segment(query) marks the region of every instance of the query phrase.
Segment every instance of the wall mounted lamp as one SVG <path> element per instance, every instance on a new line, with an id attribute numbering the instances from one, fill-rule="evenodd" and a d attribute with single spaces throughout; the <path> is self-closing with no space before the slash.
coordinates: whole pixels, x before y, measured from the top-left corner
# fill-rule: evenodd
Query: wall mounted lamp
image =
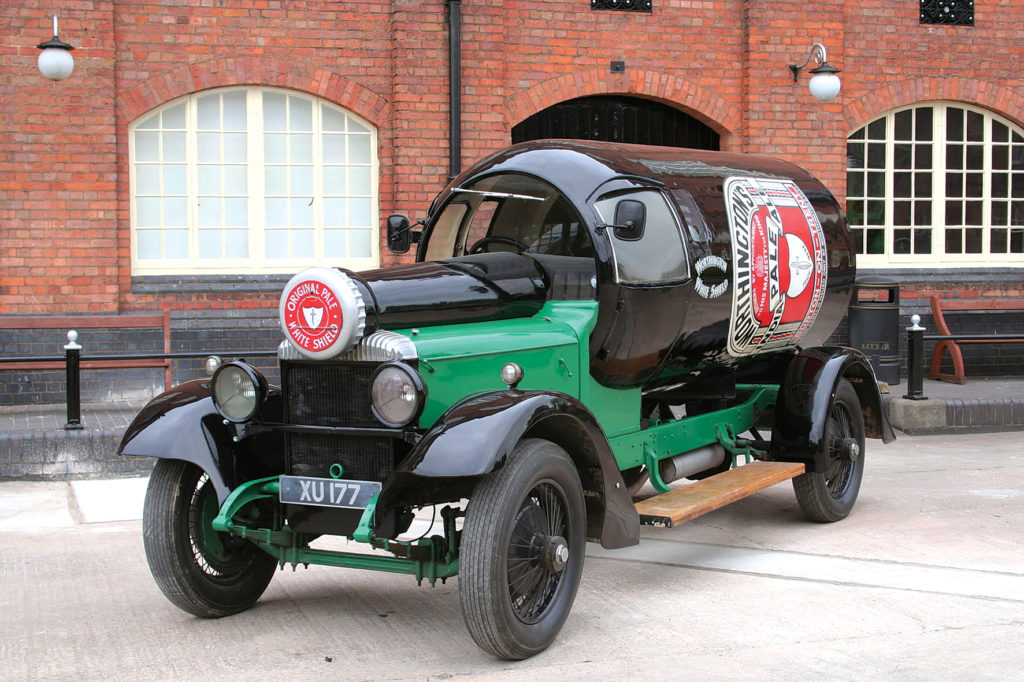
<path id="1" fill-rule="evenodd" d="M 42 50 L 38 58 L 38 67 L 43 76 L 52 80 L 61 80 L 70 76 L 74 68 L 74 60 L 70 53 L 74 48 L 69 44 L 62 41 L 58 38 L 58 22 L 56 14 L 53 18 L 53 35 L 50 40 L 39 44 L 37 48 Z"/>
<path id="2" fill-rule="evenodd" d="M 815 43 L 811 47 L 807 57 L 801 65 L 788 65 L 793 74 L 794 82 L 798 82 L 799 71 L 808 64 L 812 58 L 821 65 L 809 71 L 812 75 L 808 86 L 811 94 L 819 101 L 826 102 L 835 98 L 840 91 L 841 83 L 837 75 L 840 70 L 828 64 L 825 47 L 819 43 Z"/>

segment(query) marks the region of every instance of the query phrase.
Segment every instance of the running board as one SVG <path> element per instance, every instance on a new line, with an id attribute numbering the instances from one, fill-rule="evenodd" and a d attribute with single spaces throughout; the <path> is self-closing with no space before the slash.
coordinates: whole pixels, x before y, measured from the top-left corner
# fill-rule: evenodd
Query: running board
<path id="1" fill-rule="evenodd" d="M 642 525 L 674 527 L 751 495 L 761 490 L 803 474 L 805 467 L 803 463 L 755 461 L 705 479 L 641 501 L 635 504 Z"/>

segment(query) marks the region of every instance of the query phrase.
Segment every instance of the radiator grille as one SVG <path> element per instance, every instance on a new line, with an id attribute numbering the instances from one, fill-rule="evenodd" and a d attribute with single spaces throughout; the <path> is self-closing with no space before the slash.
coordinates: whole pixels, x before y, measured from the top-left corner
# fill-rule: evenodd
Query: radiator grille
<path id="1" fill-rule="evenodd" d="M 344 437 L 329 435 L 287 434 L 291 458 L 291 475 L 323 477 L 328 476 L 331 465 L 338 462 L 344 469 L 343 478 L 355 480 L 367 480 L 384 481 L 394 470 L 393 440 L 388 438 L 370 437 Z"/>
<path id="2" fill-rule="evenodd" d="M 321 426 L 380 427 L 380 423 L 371 413 L 370 381 L 377 363 L 345 364 L 314 363 L 281 363 L 288 423 Z"/>
<path id="3" fill-rule="evenodd" d="M 378 363 L 281 362 L 282 380 L 285 408 L 285 422 L 297 425 L 335 427 L 379 428 L 383 425 L 371 413 L 370 381 Z M 392 438 L 327 434 L 288 433 L 286 441 L 289 460 L 289 470 L 292 475 L 324 477 L 329 475 L 331 465 L 337 463 L 344 468 L 343 479 L 384 481 L 394 470 L 394 442 Z"/>

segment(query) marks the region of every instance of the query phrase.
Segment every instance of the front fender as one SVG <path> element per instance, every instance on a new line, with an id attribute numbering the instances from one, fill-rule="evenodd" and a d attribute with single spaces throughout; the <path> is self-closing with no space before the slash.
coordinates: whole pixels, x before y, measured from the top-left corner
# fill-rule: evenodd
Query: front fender
<path id="1" fill-rule="evenodd" d="M 617 548 L 637 544 L 639 536 L 639 518 L 628 494 L 607 439 L 596 420 L 580 402 L 567 395 L 555 392 L 510 390 L 473 396 L 450 408 L 424 436 L 396 471 L 390 486 L 380 495 L 384 504 L 401 496 L 404 491 L 426 482 L 441 483 L 437 479 L 477 479 L 503 466 L 519 441 L 528 437 L 545 438 L 563 447 L 575 461 L 586 495 L 588 519 L 588 538 L 599 539 L 605 548 Z"/>
<path id="2" fill-rule="evenodd" d="M 865 429 L 867 437 L 880 438 L 885 444 L 894 441 L 895 435 L 888 421 L 873 370 L 867 358 L 858 350 L 839 346 L 804 349 L 795 356 L 787 368 L 778 394 L 772 440 L 772 457 L 779 460 L 811 460 L 812 471 L 824 470 L 827 463 L 827 450 L 824 446 L 825 429 L 837 385 L 842 378 L 848 379 L 857 393 L 864 416 Z"/>
<path id="3" fill-rule="evenodd" d="M 206 472 L 214 486 L 219 502 L 223 503 L 231 491 L 242 482 L 283 471 L 283 450 L 280 434 L 256 433 L 236 443 L 234 431 L 217 412 L 210 393 L 209 380 L 197 380 L 177 386 L 153 399 L 139 413 L 127 428 L 118 449 L 120 455 L 153 457 L 189 461 Z"/>

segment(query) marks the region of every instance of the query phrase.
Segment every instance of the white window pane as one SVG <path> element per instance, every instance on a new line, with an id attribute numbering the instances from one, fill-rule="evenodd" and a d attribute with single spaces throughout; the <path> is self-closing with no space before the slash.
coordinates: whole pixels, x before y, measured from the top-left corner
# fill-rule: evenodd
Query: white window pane
<path id="1" fill-rule="evenodd" d="M 248 255 L 248 233 L 244 230 L 225 230 L 224 235 L 225 241 L 224 245 L 226 258 L 246 258 Z"/>
<path id="2" fill-rule="evenodd" d="M 295 134 L 290 136 L 290 161 L 293 163 L 312 163 L 312 136 L 307 134 Z"/>
<path id="3" fill-rule="evenodd" d="M 159 231 L 155 230 L 139 230 L 137 233 L 137 257 L 140 259 L 159 259 L 161 256 L 161 236 Z"/>
<path id="4" fill-rule="evenodd" d="M 287 136 L 282 134 L 268 134 L 264 136 L 265 154 L 265 161 L 268 163 L 287 163 Z"/>
<path id="5" fill-rule="evenodd" d="M 166 195 L 169 194 L 186 194 L 186 166 L 182 165 L 165 165 L 162 167 L 163 183 L 162 193 Z"/>
<path id="6" fill-rule="evenodd" d="M 168 109 L 163 112 L 163 129 L 185 129 L 185 122 L 186 102 L 181 103 Z"/>
<path id="7" fill-rule="evenodd" d="M 292 256 L 295 258 L 310 258 L 314 257 L 314 230 L 294 230 L 292 233 Z"/>
<path id="8" fill-rule="evenodd" d="M 245 166 L 224 166 L 224 192 L 227 194 L 245 194 L 247 191 L 247 170 Z"/>
<path id="9" fill-rule="evenodd" d="M 243 133 L 228 133 L 224 135 L 224 158 L 225 162 L 239 163 L 246 161 L 246 135 Z"/>
<path id="10" fill-rule="evenodd" d="M 179 226 L 183 227 L 187 226 L 187 200 L 183 197 L 169 197 L 163 199 L 164 218 L 163 223 L 166 226 L 178 227 Z"/>
<path id="11" fill-rule="evenodd" d="M 356 258 L 369 258 L 372 254 L 372 247 L 371 240 L 373 233 L 371 230 L 349 230 L 349 236 L 350 256 Z"/>
<path id="12" fill-rule="evenodd" d="M 358 196 L 366 196 L 371 194 L 371 175 L 369 167 L 354 167 L 349 169 L 348 174 L 348 194 Z"/>
<path id="13" fill-rule="evenodd" d="M 323 161 L 326 163 L 345 163 L 345 136 L 337 134 L 328 134 L 322 136 L 322 145 Z"/>
<path id="14" fill-rule="evenodd" d="M 287 194 L 287 167 L 283 166 L 267 166 L 265 169 L 265 193 L 268 195 L 282 195 Z"/>
<path id="15" fill-rule="evenodd" d="M 217 165 L 200 165 L 198 168 L 198 192 L 200 196 L 207 195 L 216 195 L 221 193 L 221 166 Z"/>
<path id="16" fill-rule="evenodd" d="M 156 197 L 136 198 L 136 219 L 138 227 L 160 227 L 160 199 Z"/>
<path id="17" fill-rule="evenodd" d="M 324 230 L 324 256 L 327 258 L 343 258 L 347 256 L 347 250 L 345 234 L 345 230 Z"/>
<path id="18" fill-rule="evenodd" d="M 246 131 L 246 93 L 243 91 L 231 91 L 223 95 L 223 129 L 231 131 Z"/>
<path id="19" fill-rule="evenodd" d="M 313 190 L 312 173 L 314 169 L 310 166 L 293 166 L 290 170 L 291 181 L 290 186 L 290 194 L 297 195 L 312 196 Z"/>
<path id="20" fill-rule="evenodd" d="M 136 127 L 137 129 L 154 130 L 159 128 L 160 114 L 153 114 L 139 123 Z"/>
<path id="21" fill-rule="evenodd" d="M 323 200 L 324 214 L 323 225 L 331 227 L 340 227 L 346 225 L 346 221 L 345 206 L 346 200 L 339 198 L 326 198 Z"/>
<path id="22" fill-rule="evenodd" d="M 349 163 L 358 164 L 371 164 L 370 136 L 366 135 L 348 135 L 349 147 Z"/>
<path id="23" fill-rule="evenodd" d="M 183 259 L 188 257 L 188 230 L 166 230 L 164 233 L 164 257 L 170 259 Z"/>
<path id="24" fill-rule="evenodd" d="M 267 230 L 265 233 L 265 249 L 267 258 L 272 259 L 289 258 L 288 237 L 288 231 L 284 230 Z"/>
<path id="25" fill-rule="evenodd" d="M 301 198 L 291 198 L 290 203 L 291 214 L 290 217 L 290 225 L 300 227 L 313 226 L 313 207 L 310 198 L 303 197 Z"/>
<path id="26" fill-rule="evenodd" d="M 186 157 L 185 146 L 186 137 L 184 132 L 164 132 L 162 135 L 163 141 L 162 160 L 172 162 L 179 161 L 184 162 Z"/>
<path id="27" fill-rule="evenodd" d="M 283 131 L 287 130 L 286 104 L 286 96 L 280 93 L 270 92 L 263 92 L 263 105 L 264 131 Z"/>
<path id="28" fill-rule="evenodd" d="M 306 99 L 293 96 L 289 97 L 290 113 L 290 124 L 289 129 L 293 131 L 312 131 L 312 102 Z"/>
<path id="29" fill-rule="evenodd" d="M 136 178 L 135 193 L 138 195 L 155 194 L 159 194 L 159 166 L 151 165 L 136 165 Z"/>
<path id="30" fill-rule="evenodd" d="M 351 116 L 348 116 L 348 131 L 351 132 L 369 133 L 371 132 L 370 128 L 366 127 Z"/>
<path id="31" fill-rule="evenodd" d="M 199 257 L 204 259 L 217 258 L 222 258 L 221 230 L 201 230 L 198 232 L 199 238 Z"/>
<path id="32" fill-rule="evenodd" d="M 224 225 L 231 227 L 246 227 L 248 223 L 247 211 L 248 199 L 243 197 L 241 198 L 230 198 L 224 199 Z"/>
<path id="33" fill-rule="evenodd" d="M 371 226 L 371 204 L 370 199 L 349 199 L 349 219 L 348 224 L 352 226 L 363 226 L 367 227 Z"/>
<path id="34" fill-rule="evenodd" d="M 221 200 L 216 197 L 201 197 L 199 201 L 198 212 L 199 227 L 218 227 L 222 225 L 221 218 Z"/>
<path id="35" fill-rule="evenodd" d="M 135 157 L 137 162 L 154 161 L 159 161 L 159 133 L 136 131 L 135 136 Z"/>
<path id="36" fill-rule="evenodd" d="M 266 224 L 273 227 L 288 227 L 287 199 L 275 198 L 267 198 L 265 202 Z"/>
<path id="37" fill-rule="evenodd" d="M 217 133 L 198 133 L 197 138 L 197 149 L 198 161 L 202 163 L 216 163 L 221 160 L 220 145 L 221 134 Z"/>
<path id="38" fill-rule="evenodd" d="M 211 95 L 199 96 L 197 103 L 197 124 L 199 129 L 214 130 L 220 130 L 220 96 L 217 94 L 209 94 Z"/>
<path id="39" fill-rule="evenodd" d="M 325 194 L 330 195 L 346 194 L 346 169 L 342 166 L 325 166 L 323 170 L 323 181 L 324 185 L 323 190 Z"/>
<path id="40" fill-rule="evenodd" d="M 346 117 L 344 113 L 338 111 L 326 105 L 321 105 L 322 125 L 323 130 L 328 131 L 345 132 L 345 121 Z"/>

